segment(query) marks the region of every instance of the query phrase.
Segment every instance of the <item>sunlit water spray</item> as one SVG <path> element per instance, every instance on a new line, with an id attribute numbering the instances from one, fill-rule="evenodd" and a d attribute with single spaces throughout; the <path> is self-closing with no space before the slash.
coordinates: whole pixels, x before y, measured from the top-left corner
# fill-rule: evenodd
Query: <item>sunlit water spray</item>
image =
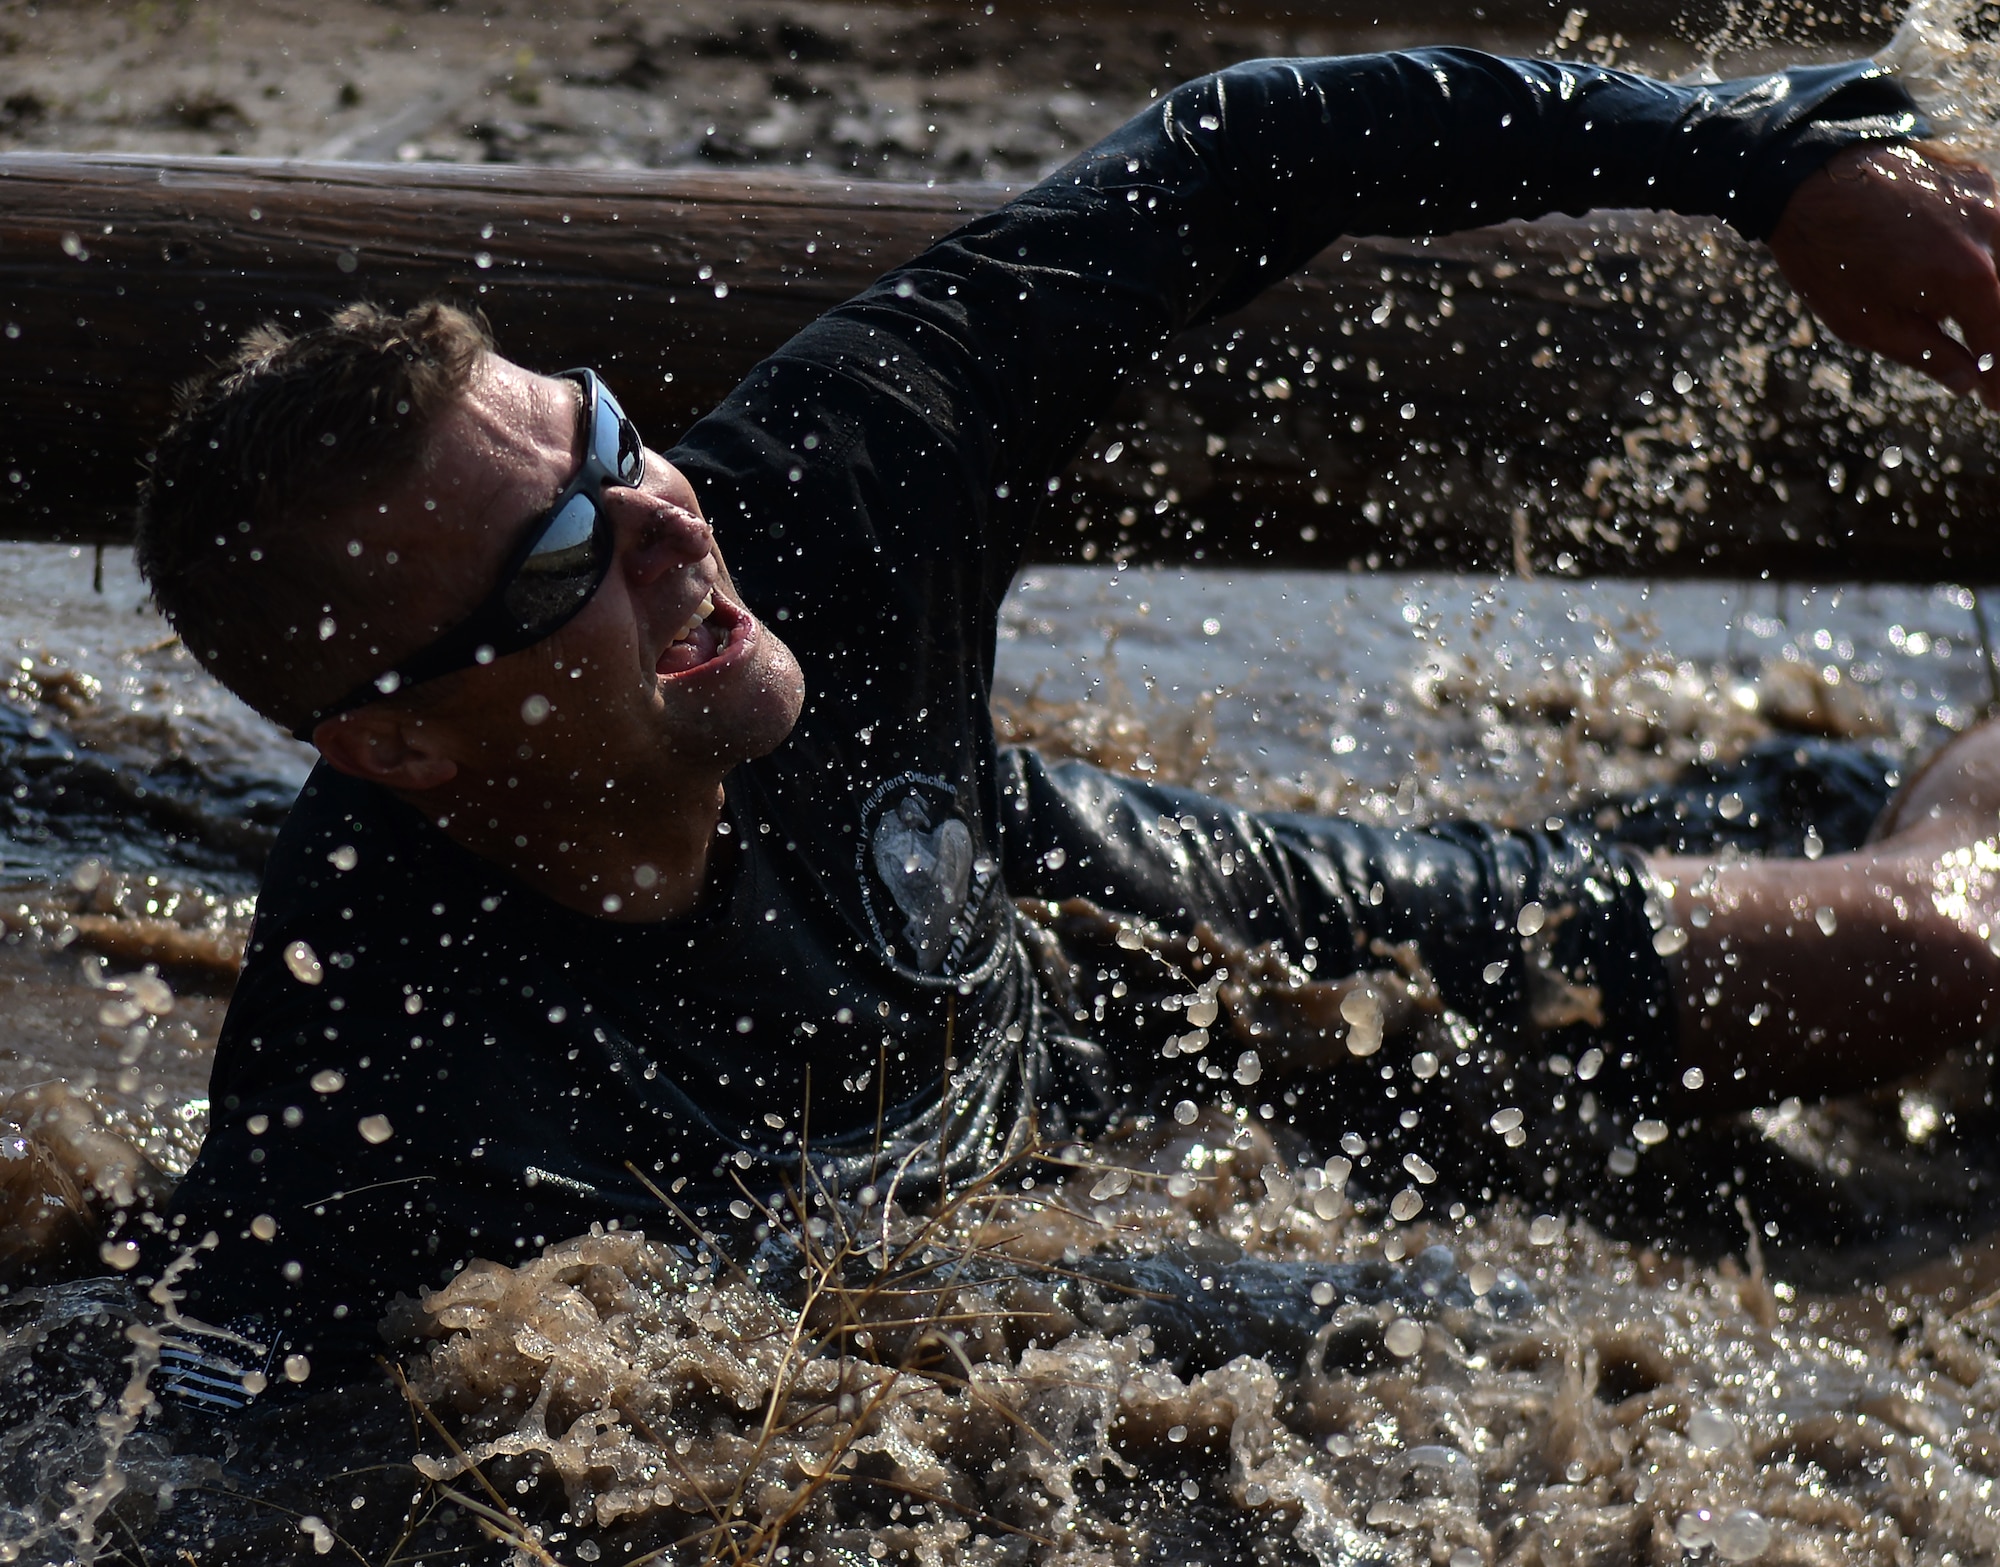
<path id="1" fill-rule="evenodd" d="M 1942 142 L 1989 163 L 2000 150 L 2000 12 L 1978 0 L 1918 0 L 1906 10 L 1895 36 L 1877 58 L 1897 71 L 1923 104 Z"/>

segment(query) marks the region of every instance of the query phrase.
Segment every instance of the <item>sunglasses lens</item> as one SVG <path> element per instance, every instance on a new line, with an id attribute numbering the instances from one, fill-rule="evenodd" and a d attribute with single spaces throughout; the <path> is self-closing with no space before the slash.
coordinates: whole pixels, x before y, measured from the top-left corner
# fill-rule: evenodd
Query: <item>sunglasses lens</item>
<path id="1" fill-rule="evenodd" d="M 596 506 L 590 495 L 576 494 L 557 512 L 504 592 L 505 607 L 524 628 L 550 627 L 571 615 L 592 594 L 603 574 L 608 552 L 600 545 Z"/>
<path id="2" fill-rule="evenodd" d="M 644 474 L 645 464 L 643 444 L 635 427 L 630 420 L 621 415 L 618 422 L 619 460 L 615 470 L 626 485 L 638 485 Z"/>
<path id="3" fill-rule="evenodd" d="M 593 421 L 594 455 L 599 466 L 619 483 L 628 486 L 636 485 L 644 475 L 643 444 L 635 428 L 613 396 L 598 383 L 598 398 Z"/>

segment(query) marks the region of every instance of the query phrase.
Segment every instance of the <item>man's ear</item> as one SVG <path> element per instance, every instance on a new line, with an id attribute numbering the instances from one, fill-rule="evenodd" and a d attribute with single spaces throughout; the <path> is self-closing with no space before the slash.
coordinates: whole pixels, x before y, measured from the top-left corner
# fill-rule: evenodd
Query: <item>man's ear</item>
<path id="1" fill-rule="evenodd" d="M 376 705 L 324 720 L 313 731 L 312 741 L 328 763 L 340 772 L 399 791 L 422 791 L 440 787 L 456 777 L 459 765 L 446 751 L 438 730 L 389 707 Z"/>

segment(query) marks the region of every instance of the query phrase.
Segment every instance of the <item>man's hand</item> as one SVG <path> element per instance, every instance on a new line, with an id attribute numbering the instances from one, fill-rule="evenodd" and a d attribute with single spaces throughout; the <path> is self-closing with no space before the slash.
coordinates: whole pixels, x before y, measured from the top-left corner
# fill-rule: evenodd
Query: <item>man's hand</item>
<path id="1" fill-rule="evenodd" d="M 2000 282 L 1993 257 L 2000 238 L 1993 177 L 1975 165 L 1903 147 L 1855 147 L 1838 154 L 1795 191 L 1768 243 L 1787 278 L 1830 330 L 1849 341 L 1928 374 L 1958 394 L 1976 391 L 1987 406 L 2000 409 Z"/>

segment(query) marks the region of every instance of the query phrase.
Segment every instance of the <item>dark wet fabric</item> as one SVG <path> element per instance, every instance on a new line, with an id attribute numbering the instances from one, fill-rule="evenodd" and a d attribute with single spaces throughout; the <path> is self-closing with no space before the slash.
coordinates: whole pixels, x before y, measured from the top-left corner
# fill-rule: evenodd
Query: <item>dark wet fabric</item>
<path id="1" fill-rule="evenodd" d="M 1676 783 L 1579 811 L 1574 818 L 1634 847 L 1665 854 L 1716 854 L 1726 847 L 1770 857 L 1795 858 L 1807 854 L 1809 837 L 1818 839 L 1818 852 L 1845 852 L 1861 847 L 1901 778 L 1896 761 L 1862 744 L 1780 735 L 1760 743 L 1726 764 L 1697 763 Z"/>
<path id="2" fill-rule="evenodd" d="M 1525 899 L 1558 899 L 1548 960 L 1589 973 L 1609 1008 L 1604 1103 L 1628 1119 L 1657 1087 L 1661 991 L 1629 862 L 1582 829 L 1506 835 L 1470 825 L 1399 835 L 1166 802 L 1240 836 L 1242 852 L 1144 844 L 1153 797 L 1078 771 L 1053 772 L 997 749 L 988 710 L 998 612 L 1051 485 L 1130 372 L 1179 328 L 1240 305 L 1343 233 L 1422 234 L 1559 210 L 1662 205 L 1767 232 L 1798 182 L 1841 145 L 1906 138 L 1921 129 L 1902 90 L 1872 65 L 1807 68 L 1741 83 L 1681 88 L 1591 67 L 1436 52 L 1250 64 L 1180 88 L 1022 198 L 950 236 L 781 348 L 670 453 L 695 486 L 749 606 L 793 647 L 806 673 L 808 707 L 787 744 L 731 776 L 712 885 L 690 917 L 656 926 L 619 925 L 567 912 L 456 847 L 395 799 L 321 768 L 311 777 L 270 861 L 246 968 L 217 1049 L 209 1139 L 147 1254 L 149 1273 L 190 1243 L 203 1248 L 179 1286 L 211 1321 L 254 1311 L 304 1349 L 364 1341 L 387 1295 L 436 1282 L 473 1254 L 510 1261 L 594 1223 L 729 1225 L 798 1165 L 809 1118 L 814 1172 L 839 1183 L 964 1172 L 990 1160 L 1028 1125 L 1058 1136 L 1139 1085 L 1147 1063 L 1050 1001 L 1013 896 L 1048 896 L 1068 873 L 1176 919 L 1198 907 L 1337 967 L 1375 940 L 1424 939 L 1452 1000 L 1489 1019 L 1500 1082 L 1517 1059 L 1518 965 L 1483 978 Z M 1058 873 L 1043 844 L 1070 844 L 1074 872 Z M 1357 1114 L 1380 1095 L 1342 1084 Z"/>
<path id="3" fill-rule="evenodd" d="M 1165 1041 L 1187 1026 L 1161 1004 L 1190 986 L 1151 958 L 1097 938 L 1076 922 L 1056 922 L 1070 958 L 1069 1028 L 1104 1041 L 1105 1103 L 1166 1110 L 1184 1094 L 1272 1104 L 1264 1120 L 1295 1128 L 1326 1153 L 1348 1137 L 1387 1151 L 1392 1170 L 1405 1152 L 1465 1175 L 1465 1115 L 1476 1128 L 1505 1104 L 1526 1102 L 1529 1061 L 1598 1050 L 1605 1060 L 1593 1075 L 1600 1144 L 1628 1141 L 1634 1122 L 1660 1113 L 1676 1082 L 1672 1002 L 1638 855 L 1573 822 L 1517 831 L 1459 820 L 1411 829 L 1238 809 L 1191 791 L 1152 786 L 1076 764 L 1051 767 L 1029 752 L 1007 753 L 1013 788 L 1003 872 L 1015 892 L 1049 900 L 1082 899 L 1176 932 L 1208 927 L 1238 949 L 1273 943 L 1321 983 L 1360 973 L 1400 973 L 1413 962 L 1440 993 L 1444 1014 L 1438 1025 L 1359 1060 L 1336 1048 L 1332 1065 L 1296 1082 L 1237 1084 L 1239 1050 L 1258 1045 L 1247 1005 L 1192 1063 L 1175 1068 Z M 1575 987 L 1592 1019 L 1558 1024 L 1542 993 Z M 1436 1078 L 1413 1079 L 1409 1062 L 1420 1047 L 1442 1057 Z M 1439 1099 L 1456 1101 L 1462 1115 L 1426 1113 Z M 1604 1158 L 1596 1145 L 1583 1162 L 1594 1173 Z M 1277 1067 L 1284 1046 L 1274 1039 L 1268 1064 Z"/>

